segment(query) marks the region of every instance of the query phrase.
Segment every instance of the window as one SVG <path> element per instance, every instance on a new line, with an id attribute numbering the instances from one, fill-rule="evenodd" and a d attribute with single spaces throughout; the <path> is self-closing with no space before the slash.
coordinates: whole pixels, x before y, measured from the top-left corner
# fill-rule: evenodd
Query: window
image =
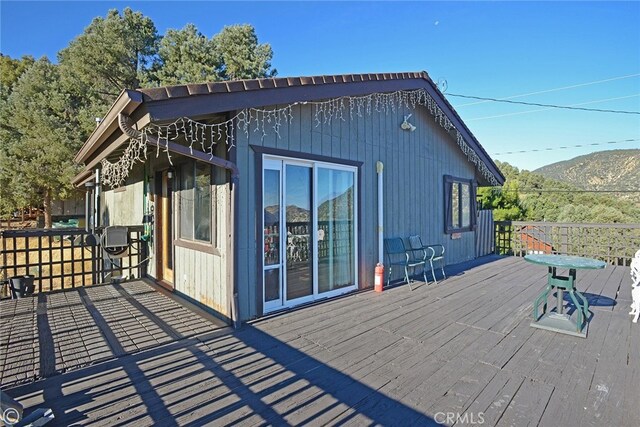
<path id="1" fill-rule="evenodd" d="M 209 243 L 213 242 L 212 235 L 212 214 L 211 173 L 211 166 L 200 162 L 193 162 L 185 164 L 181 169 L 180 174 L 179 209 L 180 238 L 188 240 L 192 240 Z"/>
<path id="2" fill-rule="evenodd" d="M 476 183 L 472 180 L 448 176 L 444 176 L 445 214 L 445 232 L 450 234 L 455 232 L 468 231 L 475 229 L 476 217 L 476 204 L 475 195 Z"/>

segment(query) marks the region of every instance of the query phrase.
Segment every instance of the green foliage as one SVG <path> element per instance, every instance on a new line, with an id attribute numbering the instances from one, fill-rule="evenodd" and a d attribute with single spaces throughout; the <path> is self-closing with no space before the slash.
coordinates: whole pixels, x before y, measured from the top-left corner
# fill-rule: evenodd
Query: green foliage
<path id="1" fill-rule="evenodd" d="M 161 39 L 156 60 L 146 74 L 145 85 L 160 86 L 234 79 L 244 79 L 274 76 L 277 70 L 271 69 L 272 49 L 268 44 L 259 44 L 255 29 L 250 25 L 235 25 L 224 27 L 222 31 L 209 40 L 191 23 L 180 30 L 170 29 Z"/>
<path id="2" fill-rule="evenodd" d="M 213 40 L 208 39 L 192 24 L 187 24 L 182 30 L 169 29 L 160 42 L 157 60 L 149 72 L 147 84 L 156 84 L 160 86 L 173 85 L 184 83 L 197 83 L 221 80 L 218 71 L 220 65 Z"/>
<path id="3" fill-rule="evenodd" d="M 126 7 L 121 15 L 116 9 L 109 10 L 106 18 L 96 17 L 83 33 L 71 42 L 69 46 L 59 52 L 58 57 L 64 78 L 80 88 L 93 94 L 97 94 L 110 101 L 124 88 L 134 89 L 139 87 L 144 71 L 157 52 L 159 37 L 153 21 L 139 12 L 135 12 Z"/>
<path id="4" fill-rule="evenodd" d="M 525 211 L 521 204 L 518 192 L 518 181 L 507 181 L 503 188 L 478 188 L 478 194 L 481 205 L 484 209 L 492 209 L 495 220 L 499 221 L 512 220 L 518 220 L 524 215 Z"/>
<path id="5" fill-rule="evenodd" d="M 70 160 L 81 145 L 81 136 L 78 131 L 77 115 L 73 108 L 76 103 L 69 93 L 64 92 L 58 68 L 45 58 L 35 62 L 17 81 L 5 107 L 1 120 L 3 132 L 0 148 L 2 159 L 2 167 L 0 171 L 0 182 L 8 184 L 1 189 L 5 214 L 7 210 L 7 200 L 18 206 L 24 206 L 28 204 L 39 204 L 44 198 L 64 198 L 72 191 L 71 180 L 78 169 Z"/>
<path id="6" fill-rule="evenodd" d="M 582 223 L 640 223 L 640 209 L 630 201 L 606 194 L 578 192 L 575 186 L 548 178 L 542 175 L 524 170 L 521 171 L 507 163 L 495 162 L 506 177 L 504 188 L 480 188 L 478 192 L 483 207 L 494 209 L 494 219 L 499 220 L 519 220 Z"/>
<path id="7" fill-rule="evenodd" d="M 271 61 L 273 54 L 270 44 L 258 44 L 258 39 L 254 27 L 247 24 L 239 25 L 225 26 L 222 31 L 213 38 L 219 63 L 221 64 L 219 72 L 222 79 L 248 79 L 274 76 L 277 72 L 275 69 L 271 69 Z"/>
<path id="8" fill-rule="evenodd" d="M 168 85 L 271 76 L 276 74 L 270 63 L 273 54 L 269 44 L 259 44 L 255 29 L 250 25 L 236 25 L 224 28 L 220 33 L 209 39 L 190 23 L 180 30 L 168 30 L 164 38 L 159 35 L 152 19 L 126 7 L 122 12 L 110 10 L 105 17 L 97 17 L 65 48 L 58 53 L 59 65 L 51 64 L 46 58 L 36 61 L 29 55 L 17 60 L 0 54 L 0 214 L 5 216 L 17 209 L 29 205 L 42 206 L 44 199 L 63 198 L 71 191 L 70 181 L 78 169 L 72 162 L 73 156 L 95 127 L 95 117 L 103 117 L 122 90 L 148 86 Z"/>
<path id="9" fill-rule="evenodd" d="M 17 81 L 19 77 L 23 74 L 25 70 L 29 68 L 35 61 L 33 57 L 28 55 L 21 58 L 23 59 L 14 59 L 0 53 L 0 85 L 7 90 L 10 90 Z"/>

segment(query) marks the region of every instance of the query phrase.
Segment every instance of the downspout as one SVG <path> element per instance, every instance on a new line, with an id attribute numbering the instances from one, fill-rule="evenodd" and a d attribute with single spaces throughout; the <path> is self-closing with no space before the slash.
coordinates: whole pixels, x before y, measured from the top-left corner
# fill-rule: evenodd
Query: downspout
<path id="1" fill-rule="evenodd" d="M 230 247 L 229 262 L 232 266 L 230 279 L 232 292 L 228 292 L 229 305 L 231 312 L 231 321 L 235 329 L 239 327 L 237 271 L 238 267 L 235 261 L 235 255 L 237 236 L 237 231 L 235 226 L 237 211 L 237 202 L 239 195 L 237 189 L 239 182 L 239 169 L 235 163 L 216 156 L 210 155 L 208 159 L 196 158 L 196 159 L 225 169 L 231 171 L 230 210 L 229 226 L 233 232 Z M 189 157 L 192 157 L 189 149 L 179 145 L 161 143 L 156 137 L 149 135 L 145 135 L 146 142 L 154 146 L 159 146 Z M 132 138 L 137 139 L 142 138 L 142 133 L 138 130 L 131 128 L 131 118 L 121 112 L 118 117 L 118 123 L 122 132 Z"/>
<path id="2" fill-rule="evenodd" d="M 376 165 L 376 169 L 378 178 L 378 225 L 377 229 L 378 237 L 378 261 L 380 264 L 384 264 L 384 254 L 383 243 L 384 233 L 383 226 L 384 222 L 383 213 L 383 194 L 383 164 L 381 161 L 377 161 Z"/>

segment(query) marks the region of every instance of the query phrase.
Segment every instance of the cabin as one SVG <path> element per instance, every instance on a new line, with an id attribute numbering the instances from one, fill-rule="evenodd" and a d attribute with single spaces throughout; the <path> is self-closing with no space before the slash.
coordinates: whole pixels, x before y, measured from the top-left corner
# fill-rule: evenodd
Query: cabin
<path id="1" fill-rule="evenodd" d="M 503 185 L 504 176 L 426 72 L 254 79 L 123 91 L 74 158 L 84 169 L 73 181 L 78 187 L 87 189 L 90 223 L 97 227 L 144 225 L 149 257 L 146 275 L 157 283 L 229 321 L 241 321 L 373 286 L 375 264 L 383 260 L 382 238 L 421 235 L 423 242 L 444 244 L 447 265 L 476 258 L 476 187 Z"/>

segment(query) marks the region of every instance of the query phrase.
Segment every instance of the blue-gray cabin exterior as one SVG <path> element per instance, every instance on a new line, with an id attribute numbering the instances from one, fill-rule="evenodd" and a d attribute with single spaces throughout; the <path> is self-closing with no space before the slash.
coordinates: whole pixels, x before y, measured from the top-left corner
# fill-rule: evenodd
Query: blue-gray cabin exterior
<path id="1" fill-rule="evenodd" d="M 356 252 L 357 290 L 373 287 L 375 265 L 378 261 L 378 185 L 377 162 L 383 163 L 384 237 L 404 237 L 419 233 L 425 243 L 444 245 L 447 265 L 476 258 L 475 230 L 446 233 L 444 178 L 451 176 L 483 185 L 504 183 L 504 177 L 425 72 L 377 75 L 316 77 L 289 79 L 268 79 L 129 91 L 126 95 L 136 103 L 135 108 L 114 104 L 113 110 L 118 113 L 125 111 L 140 128 L 150 123 L 167 123 L 182 116 L 202 121 L 213 116 L 235 117 L 244 108 L 275 110 L 291 107 L 287 118 L 278 127 L 264 126 L 258 131 L 251 127 L 246 131 L 237 125 L 234 129 L 233 146 L 215 152 L 237 166 L 239 180 L 231 186 L 229 173 L 226 185 L 217 184 L 217 231 L 234 242 L 211 252 L 201 252 L 196 245 L 176 245 L 173 262 L 179 274 L 175 281 L 181 283 L 182 277 L 197 278 L 180 292 L 229 319 L 246 320 L 265 315 L 263 272 L 263 159 L 279 158 L 315 162 L 351 168 L 356 178 Z M 426 106 L 419 105 L 354 113 L 347 108 L 345 115 L 324 120 L 313 103 L 344 96 L 348 97 L 426 88 L 454 127 L 446 130 Z M 96 154 L 87 155 L 91 145 L 102 145 L 103 157 L 111 154 L 105 149 L 127 140 L 116 131 L 100 140 L 97 136 L 81 150 L 77 160 L 96 168 Z M 478 160 L 473 163 L 456 138 L 463 137 Z M 404 118 L 410 114 L 414 131 L 401 129 Z M 198 297 L 206 287 L 216 288 L 203 300 Z M 228 214 L 235 216 L 230 223 L 223 220 Z M 394 279 L 401 279 L 401 272 L 394 272 Z M 145 167 L 153 169 L 153 158 Z M 233 213 L 228 209 L 235 199 Z M 493 179 L 487 180 L 487 170 Z M 76 180 L 86 179 L 86 173 Z M 237 294 L 234 303 L 231 293 Z"/>

